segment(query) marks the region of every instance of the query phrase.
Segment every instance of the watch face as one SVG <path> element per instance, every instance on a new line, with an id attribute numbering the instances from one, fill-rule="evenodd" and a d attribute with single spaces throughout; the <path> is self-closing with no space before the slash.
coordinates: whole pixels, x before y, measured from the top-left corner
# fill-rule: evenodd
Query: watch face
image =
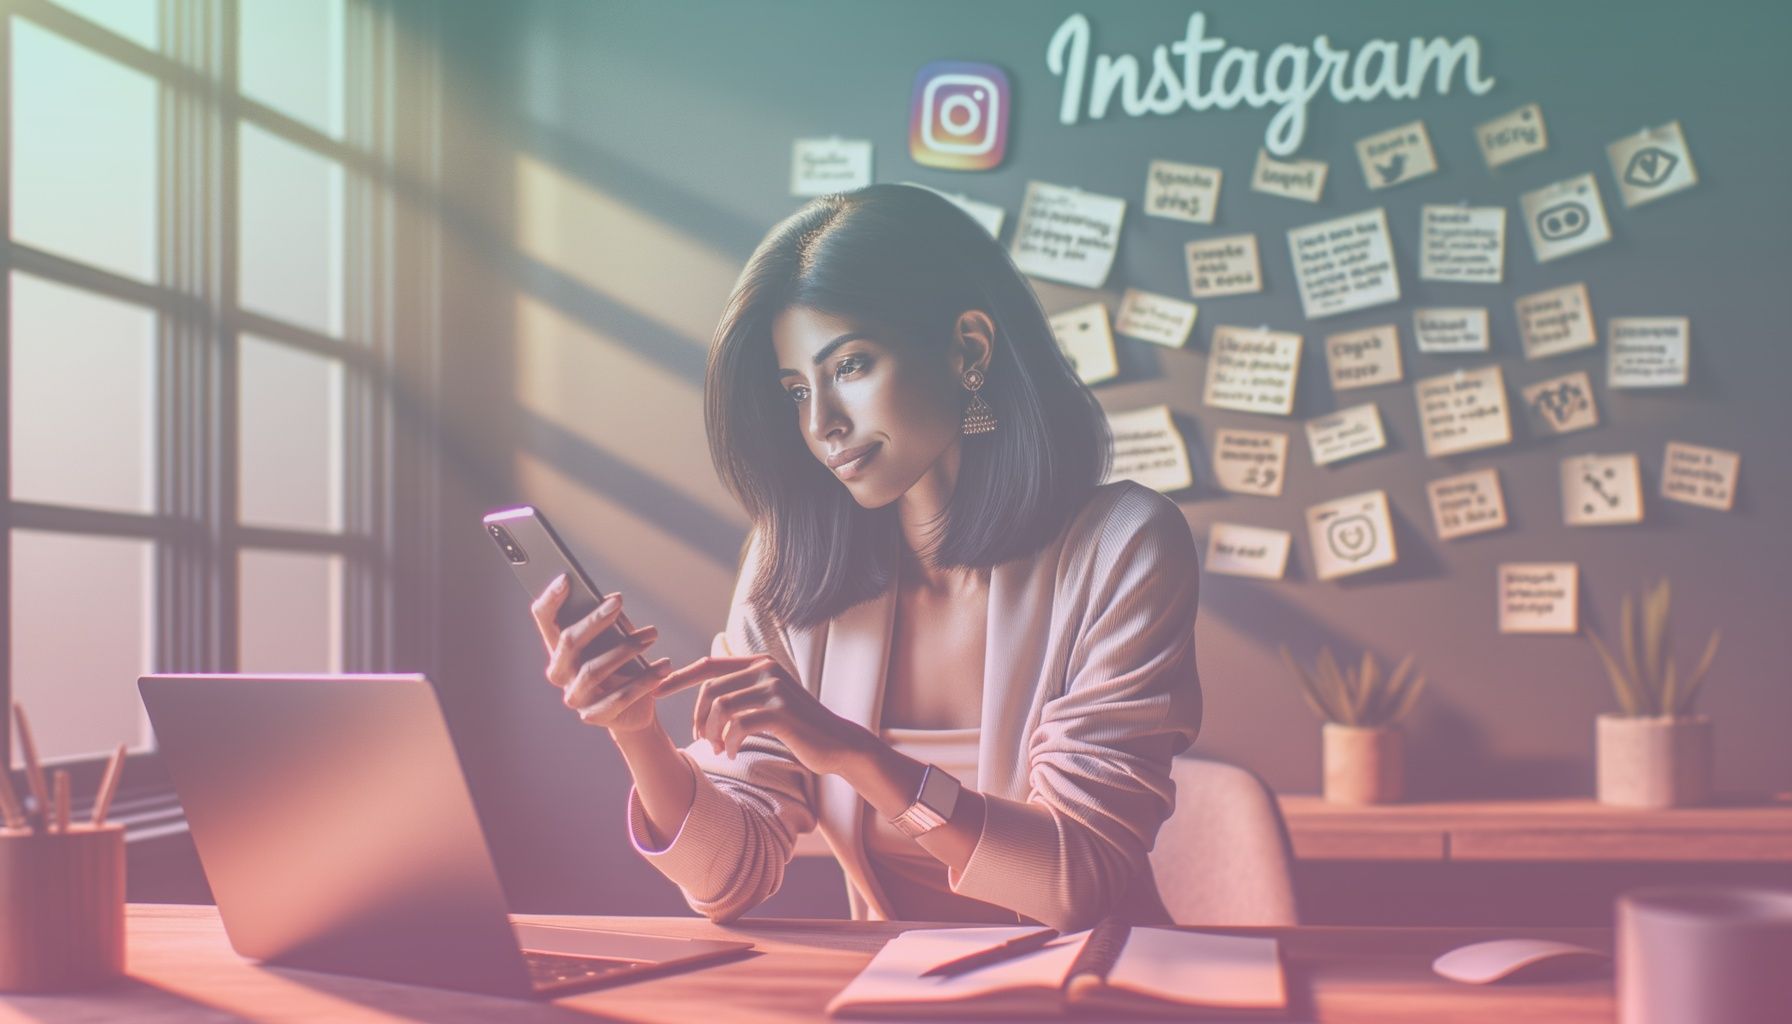
<path id="1" fill-rule="evenodd" d="M 956 778 L 936 767 L 930 765 L 924 777 L 918 802 L 924 804 L 944 821 L 950 820 L 962 786 Z"/>

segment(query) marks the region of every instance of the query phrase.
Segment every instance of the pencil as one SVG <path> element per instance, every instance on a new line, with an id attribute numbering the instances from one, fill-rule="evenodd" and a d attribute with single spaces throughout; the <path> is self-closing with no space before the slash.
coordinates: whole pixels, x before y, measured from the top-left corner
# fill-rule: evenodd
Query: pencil
<path id="1" fill-rule="evenodd" d="M 9 765 L 0 764 L 0 813 L 7 828 L 26 828 L 28 823 L 16 792 L 12 784 Z"/>
<path id="2" fill-rule="evenodd" d="M 26 714 L 21 702 L 14 701 L 13 710 L 31 794 L 36 804 L 37 814 L 46 821 L 50 813 L 50 795 Z"/>
<path id="3" fill-rule="evenodd" d="M 1016 937 L 995 946 L 980 950 L 937 965 L 921 973 L 920 977 L 953 976 L 967 972 L 989 964 L 1003 961 L 1042 948 L 1060 935 L 1058 931 L 1050 929 L 1043 929 Z"/>
<path id="4" fill-rule="evenodd" d="M 91 824 L 96 827 L 103 825 L 108 811 L 119 783 L 126 755 L 126 744 L 120 742 L 109 762 L 94 803 L 91 819 Z"/>
<path id="5" fill-rule="evenodd" d="M 55 803 L 54 826 L 55 831 L 67 833 L 70 821 L 70 780 L 66 770 L 59 769 L 54 774 L 54 799 Z"/>

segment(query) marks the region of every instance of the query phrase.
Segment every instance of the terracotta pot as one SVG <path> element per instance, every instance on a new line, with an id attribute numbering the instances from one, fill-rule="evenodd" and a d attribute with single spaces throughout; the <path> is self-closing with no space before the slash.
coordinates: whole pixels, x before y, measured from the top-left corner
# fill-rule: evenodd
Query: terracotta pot
<path id="1" fill-rule="evenodd" d="M 1602 712 L 1596 720 L 1596 798 L 1603 804 L 1626 807 L 1657 808 L 1700 805 L 1709 801 L 1713 771 L 1713 727 L 1710 718 L 1700 715 L 1681 717 L 1637 717 Z"/>
<path id="2" fill-rule="evenodd" d="M 1322 733 L 1323 761 L 1323 795 L 1327 801 L 1346 804 L 1372 804 L 1397 802 L 1402 798 L 1404 786 L 1403 736 L 1397 726 L 1362 727 L 1326 722 Z"/>

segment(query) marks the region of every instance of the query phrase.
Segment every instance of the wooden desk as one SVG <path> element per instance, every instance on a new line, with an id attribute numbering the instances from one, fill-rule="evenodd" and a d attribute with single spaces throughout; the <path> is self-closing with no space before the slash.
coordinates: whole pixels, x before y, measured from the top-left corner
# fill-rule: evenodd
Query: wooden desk
<path id="1" fill-rule="evenodd" d="M 1698 863 L 1792 863 L 1792 801 L 1739 803 L 1650 811 L 1608 807 L 1590 799 L 1558 799 L 1411 803 L 1356 807 L 1328 803 L 1317 795 L 1280 795 L 1279 800 L 1298 859 L 1313 860 Z"/>
<path id="2" fill-rule="evenodd" d="M 742 1024 L 825 1020 L 824 1004 L 858 972 L 887 938 L 913 924 L 747 919 L 722 928 L 699 918 L 526 918 L 670 935 L 740 938 L 756 943 L 757 954 L 740 960 L 537 1004 L 253 965 L 235 956 L 213 907 L 131 905 L 128 916 L 130 981 L 103 992 L 73 996 L 0 996 L 0 1022 L 131 1020 L 137 1022 L 250 1019 L 260 1021 L 578 1021 L 591 1019 Z M 1217 930 L 1278 937 L 1288 966 L 1293 1021 L 1453 1024 L 1546 1020 L 1556 1024 L 1605 1024 L 1616 1019 L 1611 976 L 1519 986 L 1470 986 L 1432 975 L 1428 963 L 1440 952 L 1470 941 L 1523 934 L 1611 949 L 1610 929 L 1298 928 Z"/>

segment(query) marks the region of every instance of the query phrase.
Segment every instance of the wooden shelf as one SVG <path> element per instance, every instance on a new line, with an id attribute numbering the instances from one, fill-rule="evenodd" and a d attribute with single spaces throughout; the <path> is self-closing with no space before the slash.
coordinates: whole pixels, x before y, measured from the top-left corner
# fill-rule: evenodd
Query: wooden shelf
<path id="1" fill-rule="evenodd" d="M 1792 794 L 1753 800 L 1729 799 L 1710 806 L 1664 810 L 1638 810 L 1609 807 L 1587 798 L 1413 803 L 1367 806 L 1334 805 L 1315 795 L 1279 795 L 1297 857 L 1303 860 L 1676 862 L 1681 863 L 1792 863 Z"/>

